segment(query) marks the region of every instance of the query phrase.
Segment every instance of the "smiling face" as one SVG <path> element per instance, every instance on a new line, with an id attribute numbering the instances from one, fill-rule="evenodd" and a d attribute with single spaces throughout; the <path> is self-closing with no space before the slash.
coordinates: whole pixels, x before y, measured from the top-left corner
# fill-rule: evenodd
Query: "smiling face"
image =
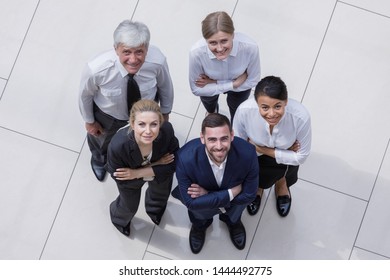
<path id="1" fill-rule="evenodd" d="M 127 47 L 122 44 L 119 44 L 115 49 L 116 52 L 119 58 L 120 62 L 127 71 L 129 74 L 133 74 L 137 73 L 143 64 L 145 60 L 147 52 L 147 48 L 143 45 L 135 48 L 131 48 Z"/>
<path id="2" fill-rule="evenodd" d="M 206 127 L 204 135 L 202 132 L 200 137 L 201 141 L 206 147 L 207 152 L 210 158 L 213 162 L 219 166 L 226 158 L 230 149 L 234 136 L 232 131 L 231 133 L 227 124 L 223 126 L 217 127 L 210 128 L 212 127 Z"/>
<path id="3" fill-rule="evenodd" d="M 220 31 L 219 31 L 207 39 L 206 40 L 209 48 L 211 52 L 215 55 L 218 60 L 222 60 L 228 57 L 232 50 L 233 44 L 233 39 L 234 35 Z"/>
<path id="4" fill-rule="evenodd" d="M 131 126 L 134 131 L 135 138 L 138 145 L 151 145 L 157 137 L 159 133 L 160 127 L 160 121 L 159 116 L 157 113 L 149 111 L 144 112 L 136 112 L 134 121 L 131 124 Z"/>
<path id="5" fill-rule="evenodd" d="M 270 126 L 271 127 L 273 127 L 278 124 L 285 112 L 285 108 L 287 104 L 287 100 L 281 100 L 272 98 L 264 95 L 260 95 L 257 99 L 257 102 L 261 116 L 265 119 Z"/>

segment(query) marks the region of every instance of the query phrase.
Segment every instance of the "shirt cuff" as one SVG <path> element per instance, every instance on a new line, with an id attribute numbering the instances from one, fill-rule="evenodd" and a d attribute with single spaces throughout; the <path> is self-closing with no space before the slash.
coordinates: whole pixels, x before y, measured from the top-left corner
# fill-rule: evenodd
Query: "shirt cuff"
<path id="1" fill-rule="evenodd" d="M 233 195 L 233 194 L 231 189 L 228 189 L 229 197 L 231 202 L 234 198 Z"/>

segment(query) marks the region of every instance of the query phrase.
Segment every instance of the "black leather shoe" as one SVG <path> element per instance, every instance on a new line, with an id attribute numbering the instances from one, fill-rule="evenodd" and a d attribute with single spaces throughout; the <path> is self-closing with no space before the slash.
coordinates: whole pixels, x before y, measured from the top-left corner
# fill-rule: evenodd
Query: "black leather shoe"
<path id="1" fill-rule="evenodd" d="M 248 205 L 247 208 L 248 213 L 253 216 L 254 215 L 259 211 L 261 202 L 261 196 L 257 194 L 255 200 Z"/>
<path id="2" fill-rule="evenodd" d="M 289 194 L 290 195 L 277 196 L 276 194 L 276 206 L 278 214 L 282 217 L 286 217 L 289 213 L 291 206 L 291 202 L 292 202 L 290 190 L 288 188 Z"/>
<path id="3" fill-rule="evenodd" d="M 239 221 L 239 222 L 233 225 L 227 225 L 229 230 L 231 240 L 233 244 L 236 248 L 240 250 L 244 249 L 246 242 L 246 233 L 245 228 L 241 221 Z"/>
<path id="4" fill-rule="evenodd" d="M 129 236 L 130 234 L 130 223 L 124 227 L 113 223 L 114 225 L 118 230 L 119 231 L 126 236 Z"/>
<path id="5" fill-rule="evenodd" d="M 105 166 L 100 163 L 95 161 L 91 158 L 91 166 L 94 173 L 96 177 L 99 181 L 103 181 L 105 177 L 106 173 L 106 171 L 104 167 Z"/>
<path id="6" fill-rule="evenodd" d="M 198 254 L 201 250 L 204 244 L 205 240 L 205 234 L 206 230 L 204 230 L 198 229 L 193 226 L 192 226 L 190 231 L 189 240 L 191 250 L 194 254 Z"/>

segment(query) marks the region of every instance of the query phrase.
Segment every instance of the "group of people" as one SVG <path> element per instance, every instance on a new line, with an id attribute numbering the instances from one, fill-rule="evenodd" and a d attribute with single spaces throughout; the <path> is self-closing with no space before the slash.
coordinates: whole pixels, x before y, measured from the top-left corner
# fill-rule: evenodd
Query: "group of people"
<path id="1" fill-rule="evenodd" d="M 157 47 L 150 45 L 150 32 L 145 24 L 126 20 L 120 23 L 114 32 L 114 49 L 100 55 L 88 62 L 82 74 L 79 99 L 80 110 L 85 123 L 88 143 L 91 153 L 91 167 L 97 179 L 103 182 L 107 171 L 117 184 L 119 195 L 109 206 L 112 224 L 123 234 L 129 237 L 131 221 L 139 207 L 142 186 L 147 182 L 148 186 L 145 195 L 145 209 L 152 222 L 159 225 L 171 194 L 187 207 L 189 219 L 192 224 L 189 236 L 190 250 L 196 254 L 200 252 L 205 242 L 206 229 L 210 226 L 216 214 L 227 226 L 233 245 L 240 250 L 244 249 L 246 242 L 246 232 L 241 217 L 245 208 L 251 216 L 259 212 L 263 190 L 275 186 L 276 208 L 281 217 L 287 216 L 291 207 L 291 196 L 290 187 L 298 180 L 298 169 L 310 153 L 311 139 L 310 115 L 300 102 L 288 98 L 286 85 L 279 77 L 267 76 L 260 80 L 260 62 L 258 46 L 253 40 L 241 33 L 235 32 L 232 18 L 226 12 L 215 12 L 206 16 L 202 23 L 202 38 L 190 49 L 189 66 L 189 82 L 192 93 L 199 97 L 206 110 L 199 138 L 192 139 L 181 147 L 169 119 L 174 97 L 173 87 L 166 58 Z M 219 113 L 218 98 L 220 94 L 226 94 L 231 119 Z M 176 173 L 178 185 L 172 189 L 173 177 Z M 254 87 L 254 96 L 250 96 Z"/>

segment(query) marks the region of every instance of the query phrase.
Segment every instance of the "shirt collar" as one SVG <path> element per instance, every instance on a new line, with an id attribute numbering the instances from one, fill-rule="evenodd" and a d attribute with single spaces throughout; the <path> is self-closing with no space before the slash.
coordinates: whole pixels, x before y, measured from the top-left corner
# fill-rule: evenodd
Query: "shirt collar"
<path id="1" fill-rule="evenodd" d="M 233 46 L 231 51 L 229 55 L 226 59 L 222 60 L 225 61 L 229 58 L 228 57 L 229 57 L 232 56 L 234 57 L 237 56 L 238 50 L 238 41 L 237 41 L 234 36 L 233 41 Z M 207 53 L 210 59 L 216 59 L 216 56 L 211 52 L 209 48 L 206 40 L 205 39 L 207 48 Z"/>
<path id="2" fill-rule="evenodd" d="M 119 60 L 119 59 L 118 55 L 115 62 L 115 64 L 119 72 L 123 78 L 127 76 L 129 74 L 125 68 L 123 66 Z"/>

